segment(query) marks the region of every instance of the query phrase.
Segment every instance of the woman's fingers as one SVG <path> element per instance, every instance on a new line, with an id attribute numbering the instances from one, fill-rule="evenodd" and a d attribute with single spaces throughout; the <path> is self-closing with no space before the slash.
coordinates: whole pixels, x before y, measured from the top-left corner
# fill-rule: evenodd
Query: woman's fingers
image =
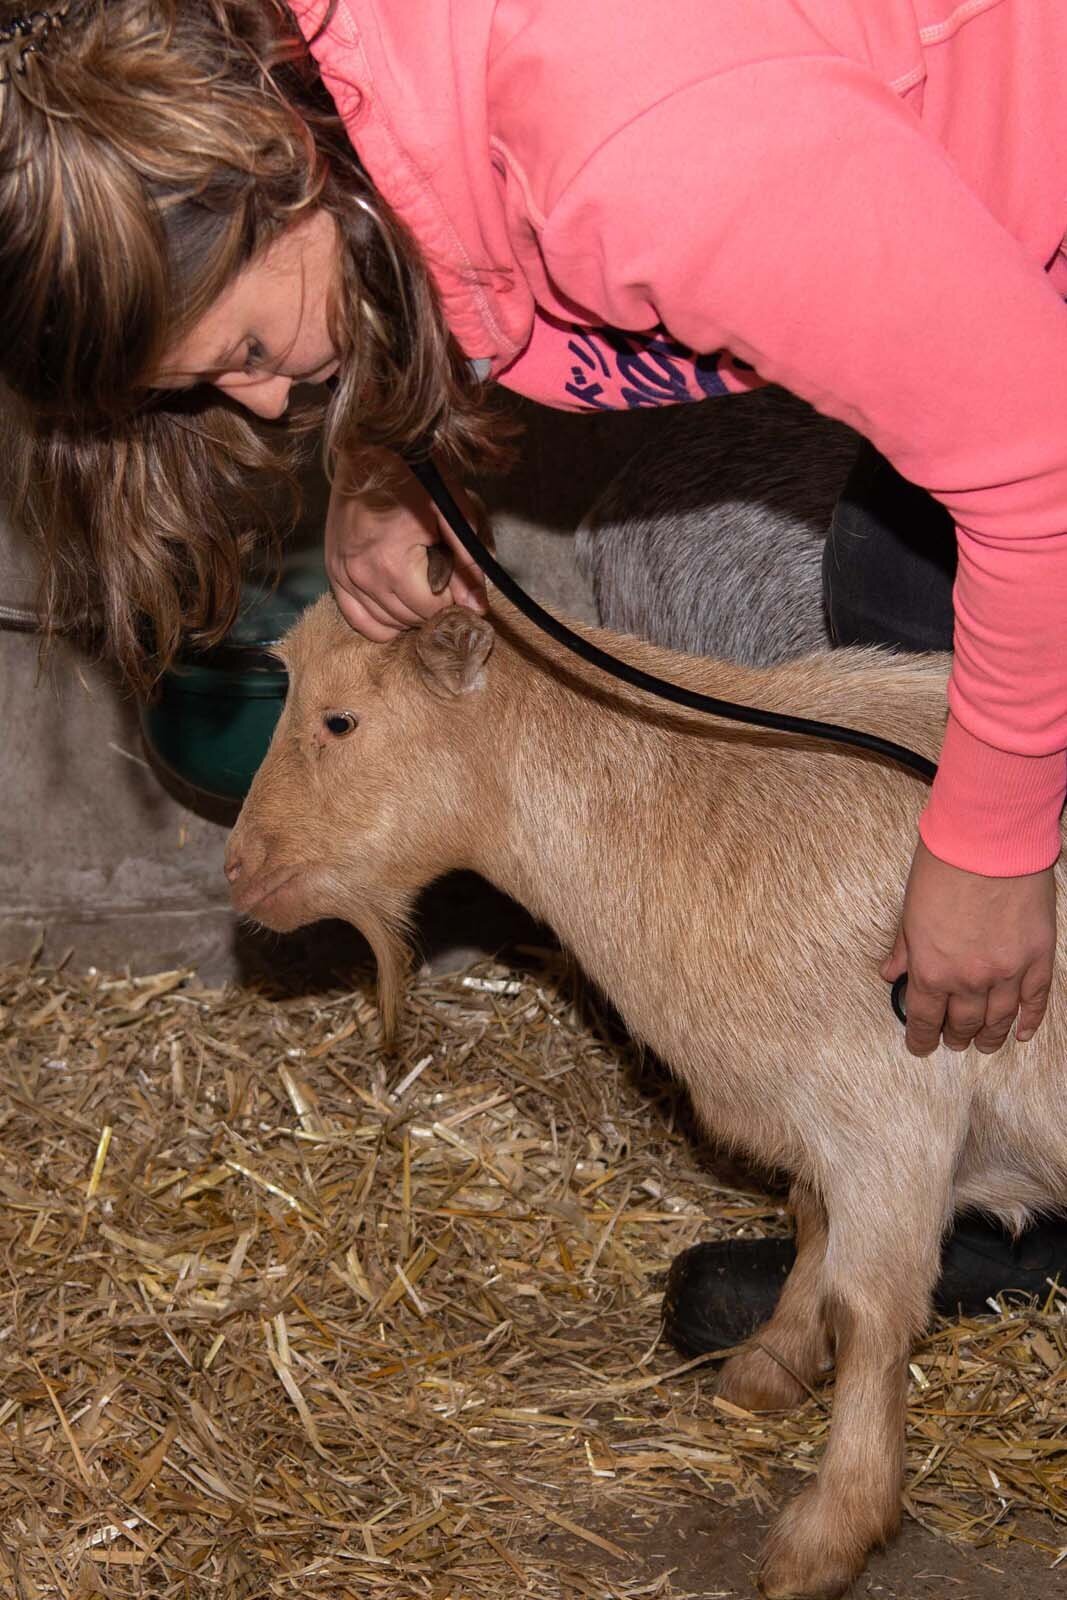
<path id="1" fill-rule="evenodd" d="M 401 629 L 396 625 L 379 620 L 380 613 L 374 615 L 359 595 L 346 588 L 333 583 L 334 597 L 343 617 L 353 629 L 372 642 L 385 643 L 394 638 Z"/>
<path id="2" fill-rule="evenodd" d="M 407 549 L 402 569 L 390 573 L 389 578 L 397 605 L 396 615 L 405 614 L 405 626 L 417 626 L 454 602 L 452 598 L 452 587 L 455 580 L 455 571 L 451 553 L 444 560 L 439 546 L 420 542 Z"/>
<path id="3" fill-rule="evenodd" d="M 481 612 L 486 611 L 486 582 L 482 571 L 471 559 L 448 529 L 447 537 L 454 563 L 449 587 L 453 602 Z"/>
<path id="4" fill-rule="evenodd" d="M 341 556 L 328 564 L 329 579 L 339 600 L 343 594 L 358 602 L 379 627 L 397 630 L 415 627 L 450 603 L 447 591 L 442 595 L 435 594 L 428 583 L 427 546 L 419 540 L 404 542 L 382 539 L 374 546 Z M 342 613 L 349 618 L 349 611 L 342 605 Z"/>
<path id="5" fill-rule="evenodd" d="M 942 1030 L 950 997 L 946 991 L 928 987 L 917 977 L 909 971 L 905 1002 L 907 1020 L 905 1037 L 908 1050 L 918 1056 L 928 1055 L 940 1045 Z"/>
<path id="6" fill-rule="evenodd" d="M 946 1047 L 955 1051 L 962 1051 L 968 1048 L 985 1025 L 990 991 L 982 990 L 949 993 L 948 997 L 943 1028 L 943 1041 Z"/>
<path id="7" fill-rule="evenodd" d="M 879 970 L 881 975 L 887 982 L 892 983 L 906 972 L 908 964 L 908 954 L 907 945 L 902 926 L 898 928 L 893 948 L 890 954 L 883 962 Z"/>
<path id="8" fill-rule="evenodd" d="M 486 580 L 479 566 L 474 562 L 435 506 L 436 519 L 442 541 L 447 545 L 453 558 L 454 568 L 449 588 L 453 603 L 463 605 L 482 613 L 486 611 Z M 451 492 L 470 523 L 484 540 L 486 516 L 480 503 L 469 493 L 450 483 Z"/>
<path id="9" fill-rule="evenodd" d="M 419 544 L 404 552 L 404 563 L 393 568 L 380 578 L 380 603 L 398 625 L 405 628 L 416 627 L 447 604 L 447 599 L 434 593 L 428 581 L 426 546 Z"/>
<path id="10" fill-rule="evenodd" d="M 1039 1027 L 1044 1017 L 1050 994 L 1052 978 L 1052 962 L 1045 961 L 1034 964 L 1024 976 L 1021 989 L 1019 1016 L 1015 1037 L 1021 1042 L 1029 1040 Z"/>
<path id="11" fill-rule="evenodd" d="M 370 565 L 351 562 L 333 576 L 332 582 L 343 614 L 361 632 L 365 631 L 354 619 L 357 610 L 341 602 L 343 597 L 359 606 L 375 625 L 376 631 L 366 635 L 378 641 L 399 631 L 420 626 L 423 622 L 451 604 L 465 603 L 457 595 L 463 591 L 453 575 L 441 592 L 435 592 L 429 581 L 426 545 L 419 543 L 402 552 L 404 560 Z"/>
<path id="12" fill-rule="evenodd" d="M 958 995 L 924 983 L 909 971 L 905 1003 L 907 1015 L 906 1045 L 916 1055 L 928 1055 L 942 1043 L 951 1050 L 960 1052 L 973 1045 L 980 1053 L 993 1054 L 1004 1045 L 1017 1021 L 1016 1038 L 1022 1043 L 1031 1038 L 1043 1019 L 1050 992 L 1051 976 L 1043 965 L 1026 973 L 1021 987 L 1015 980 L 992 983 L 987 992 L 974 991 Z"/>
<path id="13" fill-rule="evenodd" d="M 416 627 L 449 603 L 447 595 L 435 595 L 429 586 L 426 570 L 426 546 L 418 543 L 405 549 L 386 552 L 381 559 L 349 560 L 335 569 L 332 580 L 338 600 L 343 593 L 359 604 L 379 630 L 387 630 L 386 637 L 392 637 L 396 632 Z M 342 613 L 347 617 L 348 613 L 342 604 Z"/>
<path id="14" fill-rule="evenodd" d="M 983 1053 L 994 1053 L 1006 1042 L 1019 1011 L 1020 1001 L 1020 988 L 1016 982 L 994 984 L 987 995 L 985 1014 L 982 1026 L 972 1039 L 976 1049 Z"/>

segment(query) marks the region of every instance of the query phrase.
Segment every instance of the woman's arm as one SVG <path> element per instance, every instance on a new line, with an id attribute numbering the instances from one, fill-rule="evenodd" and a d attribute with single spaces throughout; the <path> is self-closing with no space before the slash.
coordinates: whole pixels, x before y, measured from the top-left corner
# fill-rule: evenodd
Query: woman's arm
<path id="1" fill-rule="evenodd" d="M 595 317 L 624 328 L 662 324 L 696 351 L 728 347 L 758 370 L 864 434 L 910 480 L 931 491 L 954 515 L 960 546 L 956 655 L 950 690 L 953 724 L 922 831 L 931 850 L 954 865 L 991 876 L 1042 870 L 1056 858 L 1067 767 L 1067 653 L 1062 643 L 1067 612 L 1067 312 L 1040 269 L 973 194 L 906 105 L 855 61 L 829 58 L 772 60 L 684 88 L 629 122 L 582 164 L 544 216 L 538 237 L 557 288 Z"/>
<path id="2" fill-rule="evenodd" d="M 768 60 L 688 85 L 629 121 L 582 162 L 544 210 L 538 239 L 554 285 L 595 319 L 636 330 L 660 323 L 696 351 L 726 346 L 757 369 L 863 433 L 908 478 L 941 499 L 955 520 L 960 548 L 955 660 L 949 692 L 950 716 L 939 774 L 920 827 L 926 847 L 916 858 L 896 964 L 910 967 L 916 1010 L 908 1042 L 927 1050 L 944 1024 L 948 1043 L 995 1046 L 1021 1003 L 1029 1033 L 1042 1012 L 1053 941 L 1050 866 L 1058 856 L 1067 760 L 1067 312 L 1038 266 L 983 205 L 905 104 L 858 62 L 831 56 Z"/>

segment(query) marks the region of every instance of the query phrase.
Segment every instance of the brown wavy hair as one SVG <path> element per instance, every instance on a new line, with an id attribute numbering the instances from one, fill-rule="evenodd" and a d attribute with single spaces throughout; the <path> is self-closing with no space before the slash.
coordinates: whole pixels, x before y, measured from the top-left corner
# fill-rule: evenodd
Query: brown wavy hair
<path id="1" fill-rule="evenodd" d="M 373 446 L 402 450 L 428 441 L 460 469 L 500 459 L 502 430 L 489 415 L 485 395 L 445 327 L 432 284 L 415 245 L 365 175 L 287 7 L 276 0 L 73 0 L 65 10 L 33 15 L 53 19 L 46 37 L 17 35 L 0 48 L 0 359 L 9 503 L 42 554 L 41 610 L 52 630 L 93 627 L 131 684 L 148 689 L 189 635 L 210 643 L 233 623 L 242 573 L 273 536 L 263 486 L 280 478 L 292 488 L 293 468 L 313 429 L 322 428 L 327 463 L 336 471 Z M 281 423 L 263 425 L 212 389 L 160 396 L 146 386 L 165 349 L 194 324 L 236 274 L 285 230 L 321 207 L 337 222 L 340 291 L 327 312 L 341 367 L 328 403 L 292 410 Z M 0 0 L 0 38 L 11 33 L 16 8 Z"/>

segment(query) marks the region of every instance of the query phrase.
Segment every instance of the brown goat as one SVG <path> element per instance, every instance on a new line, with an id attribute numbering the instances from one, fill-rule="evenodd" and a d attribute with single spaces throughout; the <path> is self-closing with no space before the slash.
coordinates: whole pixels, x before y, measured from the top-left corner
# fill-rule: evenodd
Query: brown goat
<path id="1" fill-rule="evenodd" d="M 237 909 L 281 931 L 327 915 L 352 921 L 369 938 L 380 963 L 386 1014 L 396 1006 L 406 918 L 417 891 L 451 868 L 475 869 L 551 925 L 641 1038 L 682 1078 L 707 1129 L 792 1175 L 799 1255 L 771 1323 L 723 1369 L 722 1392 L 749 1409 L 790 1407 L 837 1361 L 832 1430 L 818 1476 L 784 1511 L 764 1553 L 760 1582 L 767 1596 L 839 1596 L 899 1521 L 908 1353 L 928 1318 L 943 1231 L 954 1210 L 975 1205 L 1013 1224 L 1067 1201 L 1063 1011 L 1057 985 L 1046 1023 L 1030 1046 L 911 1058 L 876 968 L 893 935 L 925 788 L 920 780 L 864 754 L 678 713 L 575 663 L 494 597 L 491 621 L 456 608 L 384 647 L 352 634 L 328 598 L 309 610 L 282 647 L 293 681 L 282 719 L 231 840 L 227 868 Z M 944 718 L 945 660 L 844 651 L 759 670 L 688 658 L 602 632 L 591 637 L 646 668 L 718 696 L 865 728 L 935 756 Z"/>

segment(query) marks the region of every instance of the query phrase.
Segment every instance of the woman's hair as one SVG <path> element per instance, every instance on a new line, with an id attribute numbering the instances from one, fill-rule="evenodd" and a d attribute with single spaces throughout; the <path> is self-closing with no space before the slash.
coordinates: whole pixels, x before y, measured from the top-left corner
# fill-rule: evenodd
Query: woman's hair
<path id="1" fill-rule="evenodd" d="M 10 0 L 0 0 L 0 373 L 12 510 L 43 554 L 42 611 L 54 629 L 92 624 L 131 683 L 147 688 L 191 633 L 207 643 L 234 620 L 242 572 L 256 549 L 270 540 L 264 473 L 290 483 L 300 441 L 324 419 L 326 460 L 337 470 L 370 446 L 402 450 L 431 440 L 446 458 L 464 467 L 499 454 L 500 428 L 489 421 L 482 391 L 446 329 L 430 279 L 413 242 L 365 176 L 283 0 L 79 0 L 18 19 Z M 329 404 L 263 427 L 213 389 L 161 395 L 148 386 L 165 350 L 191 328 L 238 272 L 285 231 L 317 210 L 329 212 L 337 226 L 341 289 L 327 313 L 341 366 Z"/>

